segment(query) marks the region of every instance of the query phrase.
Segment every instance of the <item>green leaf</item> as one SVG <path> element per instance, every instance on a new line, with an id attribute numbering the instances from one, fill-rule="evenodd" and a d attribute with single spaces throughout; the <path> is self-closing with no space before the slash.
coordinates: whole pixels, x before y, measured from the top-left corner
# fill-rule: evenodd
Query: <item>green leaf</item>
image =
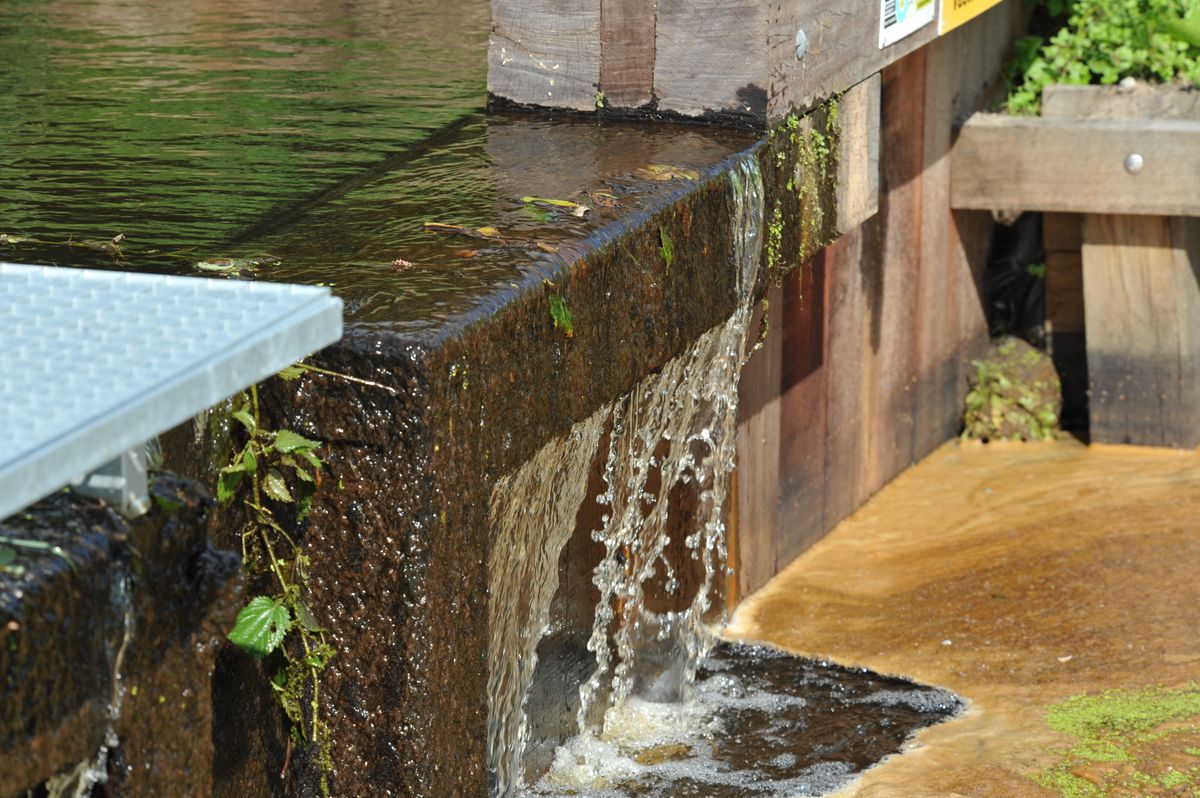
<path id="1" fill-rule="evenodd" d="M 291 381 L 299 378 L 307 371 L 307 367 L 302 364 L 298 363 L 287 367 L 278 372 L 276 376 L 285 381 Z"/>
<path id="2" fill-rule="evenodd" d="M 0 546 L 0 568 L 8 566 L 15 561 L 17 554 L 17 550 L 10 546 Z"/>
<path id="3" fill-rule="evenodd" d="M 281 453 L 287 453 L 299 451 L 310 451 L 318 447 L 320 443 L 303 437 L 296 433 L 285 429 L 281 429 L 275 433 L 274 442 L 274 448 Z"/>
<path id="4" fill-rule="evenodd" d="M 258 426 L 252 414 L 245 409 L 241 409 L 233 413 L 233 417 L 240 422 L 245 429 L 251 433 L 255 432 Z"/>
<path id="5" fill-rule="evenodd" d="M 278 599 L 260 596 L 254 598 L 238 614 L 234 627 L 228 634 L 228 639 L 250 654 L 256 657 L 266 656 L 279 647 L 291 626 L 291 613 Z"/>
<path id="6" fill-rule="evenodd" d="M 673 263 L 673 250 L 671 241 L 664 226 L 659 226 L 660 240 L 660 253 L 668 271 Z"/>
<path id="7" fill-rule="evenodd" d="M 318 633 L 328 631 L 318 624 L 308 607 L 302 601 L 296 604 L 296 620 L 306 629 L 311 632 Z"/>
<path id="8" fill-rule="evenodd" d="M 310 451 L 301 449 L 296 451 L 296 454 L 305 460 L 314 468 L 320 470 L 324 464 L 321 459 Z"/>
<path id="9" fill-rule="evenodd" d="M 263 489 L 268 496 L 278 501 L 291 503 L 294 500 L 281 473 L 275 469 L 270 469 L 263 480 Z"/>
<path id="10" fill-rule="evenodd" d="M 243 451 L 242 464 L 245 471 L 252 474 L 257 470 L 257 460 L 252 450 L 252 446 L 247 445 Z"/>
<path id="11" fill-rule="evenodd" d="M 567 338 L 573 338 L 573 319 L 565 300 L 559 293 L 553 293 L 549 295 L 550 312 L 555 329 L 559 329 L 563 330 Z"/>
<path id="12" fill-rule="evenodd" d="M 227 467 L 220 472 L 217 485 L 217 496 L 218 502 L 225 504 L 229 503 L 233 498 L 243 478 L 243 467 L 240 465 L 236 467 Z"/>

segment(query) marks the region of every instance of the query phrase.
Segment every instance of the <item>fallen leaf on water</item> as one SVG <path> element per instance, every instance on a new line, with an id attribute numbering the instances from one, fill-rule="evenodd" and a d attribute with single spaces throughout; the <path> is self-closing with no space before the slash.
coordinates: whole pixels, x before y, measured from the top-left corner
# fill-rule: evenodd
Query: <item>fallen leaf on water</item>
<path id="1" fill-rule="evenodd" d="M 609 208 L 615 207 L 618 203 L 618 199 L 616 195 L 608 192 L 600 191 L 588 192 L 588 196 L 594 205 Z"/>
<path id="2" fill-rule="evenodd" d="M 580 206 L 572 201 L 558 199 L 537 197 L 533 196 L 525 196 L 520 199 L 524 203 L 542 204 L 569 209 L 573 209 Z"/>
<path id="3" fill-rule="evenodd" d="M 487 237 L 492 238 L 500 236 L 500 232 L 497 228 L 489 226 L 476 228 L 476 232 L 481 235 Z"/>
<path id="4" fill-rule="evenodd" d="M 673 179 L 698 180 L 700 175 L 697 171 L 678 167 L 667 164 L 650 164 L 645 167 L 637 170 L 637 174 L 644 178 L 657 181 L 667 181 Z"/>
<path id="5" fill-rule="evenodd" d="M 454 253 L 457 257 L 470 258 L 477 256 L 478 250 L 470 249 L 463 249 L 465 250 L 460 250 Z"/>
<path id="6" fill-rule="evenodd" d="M 544 252 L 553 254 L 558 252 L 559 250 L 557 246 L 542 241 L 538 241 L 534 244 L 538 249 Z"/>

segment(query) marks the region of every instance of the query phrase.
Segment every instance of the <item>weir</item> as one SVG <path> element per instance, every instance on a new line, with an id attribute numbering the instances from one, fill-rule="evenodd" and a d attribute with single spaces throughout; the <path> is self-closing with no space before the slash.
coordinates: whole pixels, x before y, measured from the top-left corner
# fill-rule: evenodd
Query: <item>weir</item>
<path id="1" fill-rule="evenodd" d="M 102 768 L 105 795 L 316 795 L 325 780 L 333 795 L 516 796 L 607 789 L 623 779 L 644 795 L 673 795 L 672 778 L 692 779 L 705 796 L 829 790 L 904 745 L 910 731 L 961 711 L 961 702 L 942 690 L 719 642 L 713 633 L 738 603 L 904 468 L 956 432 L 968 361 L 987 341 L 978 288 L 991 222 L 985 214 L 949 211 L 946 161 L 953 118 L 982 104 L 1019 17 L 1011 2 L 940 40 L 929 31 L 848 67 L 814 45 L 820 78 L 806 88 L 789 62 L 787 91 L 743 115 L 730 102 L 693 108 L 730 127 L 620 119 L 656 114 L 636 102 L 593 118 L 511 112 L 531 100 L 492 92 L 493 113 L 464 112 L 428 139 L 376 160 L 378 141 L 358 141 L 349 167 L 297 199 L 264 187 L 253 203 L 276 210 L 173 250 L 160 230 L 125 255 L 152 270 L 326 284 L 346 303 L 345 336 L 307 361 L 313 370 L 260 385 L 261 425 L 318 440 L 324 468 L 306 516 L 286 515 L 308 561 L 304 604 L 336 653 L 318 681 L 329 751 L 293 737 L 271 694 L 279 658 L 253 659 L 224 638 L 240 606 L 265 589 L 263 575 L 238 575 L 246 507 L 210 501 L 218 471 L 245 440 L 227 405 L 161 436 L 163 499 L 137 532 L 87 499 L 54 496 L 11 533 L 58 541 L 88 518 L 95 549 L 21 578 L 0 572 L 9 632 L 5 705 L 0 756 L 0 796 L 53 787 L 82 766 Z M 108 602 L 100 625 L 73 622 L 87 612 L 82 597 L 53 614 L 53 655 L 27 635 L 39 601 L 109 593 L 111 558 L 130 585 L 132 637 L 119 636 L 125 616 Z M 109 250 L 64 245 L 52 220 L 0 241 L 3 258 L 122 269 Z M 852 754 L 830 755 L 853 733 L 819 724 L 832 715 L 880 732 Z M 712 745 L 713 728 L 743 741 L 729 762 Z M 186 595 L 165 608 L 150 597 L 171 583 Z M 770 760 L 742 767 L 770 730 Z M 49 666 L 72 676 L 53 688 L 35 675 Z M 665 736 L 644 733 L 648 718 L 669 728 Z M 63 665 L 77 651 L 89 652 L 79 669 Z"/>

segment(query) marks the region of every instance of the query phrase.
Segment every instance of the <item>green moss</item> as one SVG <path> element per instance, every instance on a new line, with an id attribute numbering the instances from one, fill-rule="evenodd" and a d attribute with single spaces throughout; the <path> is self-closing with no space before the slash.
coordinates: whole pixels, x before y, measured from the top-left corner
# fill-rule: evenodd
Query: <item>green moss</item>
<path id="1" fill-rule="evenodd" d="M 1147 733 L 1165 722 L 1200 716 L 1200 683 L 1178 690 L 1168 690 L 1158 687 L 1150 687 L 1137 690 L 1110 690 L 1099 694 L 1075 696 L 1051 707 L 1047 713 L 1047 721 L 1052 729 L 1088 742 L 1107 742 L 1114 743 Z"/>
<path id="2" fill-rule="evenodd" d="M 1096 798 L 1110 794 L 1146 794 L 1162 789 L 1175 791 L 1200 788 L 1200 767 L 1181 769 L 1156 762 L 1147 751 L 1151 745 L 1161 749 L 1164 741 L 1176 736 L 1200 734 L 1200 684 L 1175 689 L 1156 687 L 1105 691 L 1101 693 L 1075 696 L 1048 708 L 1045 721 L 1054 730 L 1075 739 L 1074 746 L 1062 752 L 1060 761 L 1035 777 L 1037 781 L 1065 798 Z M 1087 767 L 1094 780 L 1084 779 L 1077 774 L 1081 767 Z M 1189 747 L 1173 750 L 1200 756 L 1200 750 Z"/>
<path id="3" fill-rule="evenodd" d="M 766 245 L 767 251 L 767 261 L 768 273 L 774 275 L 781 266 L 782 253 L 783 221 L 781 206 L 777 203 L 774 207 L 769 225 Z"/>

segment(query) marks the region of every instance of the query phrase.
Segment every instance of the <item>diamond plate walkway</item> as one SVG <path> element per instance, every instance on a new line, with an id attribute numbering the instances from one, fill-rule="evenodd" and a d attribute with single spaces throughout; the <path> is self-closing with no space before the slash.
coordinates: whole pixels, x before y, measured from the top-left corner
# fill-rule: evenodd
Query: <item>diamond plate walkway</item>
<path id="1" fill-rule="evenodd" d="M 0 263 L 0 519 L 17 511 L 248 386 L 341 337 L 343 303 L 328 288 Z"/>

